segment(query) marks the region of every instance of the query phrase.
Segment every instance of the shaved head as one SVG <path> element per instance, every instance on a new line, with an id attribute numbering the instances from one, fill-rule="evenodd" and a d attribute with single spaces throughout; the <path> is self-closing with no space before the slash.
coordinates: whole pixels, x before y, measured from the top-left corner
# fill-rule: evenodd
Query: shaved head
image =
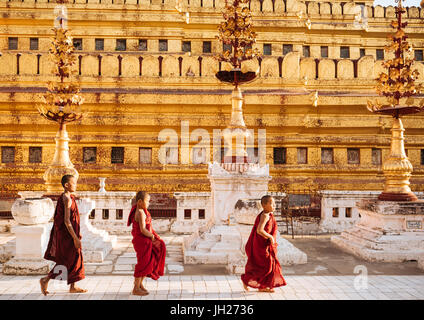
<path id="1" fill-rule="evenodd" d="M 65 175 L 64 175 L 61 180 L 61 183 L 64 188 L 65 186 L 65 184 L 69 182 L 71 178 L 75 177 L 74 176 L 69 174 Z"/>
<path id="2" fill-rule="evenodd" d="M 262 206 L 267 204 L 271 201 L 272 197 L 273 196 L 267 195 L 266 195 L 262 197 L 261 200 L 261 204 Z"/>

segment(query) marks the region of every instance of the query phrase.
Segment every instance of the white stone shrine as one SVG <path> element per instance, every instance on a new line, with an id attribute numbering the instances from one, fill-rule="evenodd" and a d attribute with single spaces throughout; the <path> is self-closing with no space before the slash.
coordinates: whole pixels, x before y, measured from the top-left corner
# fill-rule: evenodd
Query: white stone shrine
<path id="1" fill-rule="evenodd" d="M 235 205 L 239 199 L 257 199 L 267 194 L 268 188 L 268 182 L 272 179 L 269 175 L 269 164 L 262 165 L 251 163 L 221 163 L 214 162 L 209 164 L 209 168 L 208 177 L 211 182 L 211 190 L 212 212 L 213 218 L 216 225 L 225 224 L 233 213 Z"/>
<path id="2" fill-rule="evenodd" d="M 53 217 L 55 208 L 52 200 L 48 198 L 31 198 L 27 199 L 17 199 L 12 206 L 12 215 L 18 224 L 12 228 L 12 232 L 16 234 L 16 245 L 14 257 L 6 262 L 3 267 L 3 274 L 15 274 L 19 275 L 28 274 L 46 274 L 50 269 L 53 263 L 44 259 L 44 254 L 47 247 L 52 226 L 50 219 Z"/>
<path id="3" fill-rule="evenodd" d="M 260 198 L 268 193 L 268 183 L 270 179 L 268 164 L 260 165 L 256 163 L 221 163 L 214 162 L 209 164 L 209 178 L 211 182 L 211 202 L 213 227 L 189 244 L 191 246 L 184 251 L 184 264 L 226 264 L 228 272 L 238 274 L 243 273 L 247 259 L 244 248 L 257 215 L 261 212 L 262 208 L 258 202 Z M 279 246 L 278 257 L 281 264 L 286 265 L 308 262 L 306 254 L 296 248 L 288 241 L 281 237 L 277 231 L 277 241 Z"/>

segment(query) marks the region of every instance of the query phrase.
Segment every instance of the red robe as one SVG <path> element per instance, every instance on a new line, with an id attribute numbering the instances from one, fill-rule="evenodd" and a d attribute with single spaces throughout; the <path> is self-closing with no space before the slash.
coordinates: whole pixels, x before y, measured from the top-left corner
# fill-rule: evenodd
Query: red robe
<path id="1" fill-rule="evenodd" d="M 69 284 L 76 282 L 85 278 L 84 264 L 83 263 L 82 248 L 76 249 L 74 243 L 73 239 L 64 222 L 65 211 L 64 207 L 63 194 L 58 199 L 54 216 L 54 221 L 50 236 L 49 242 L 44 257 L 46 259 L 56 262 L 55 267 L 49 272 L 48 277 L 51 279 L 67 280 L 68 285 Z M 81 240 L 80 229 L 80 216 L 76 202 L 75 197 L 71 195 L 72 202 L 70 210 L 70 221 L 77 237 Z M 64 266 L 67 270 L 67 274 L 64 274 L 61 266 Z"/>
<path id="2" fill-rule="evenodd" d="M 145 224 L 146 222 L 146 229 L 153 233 L 155 237 L 154 241 L 142 234 L 140 228 L 139 223 L 134 220 L 137 207 L 136 205 L 132 207 L 128 220 L 128 226 L 132 225 L 132 234 L 133 238 L 132 242 L 137 255 L 137 263 L 135 267 L 134 276 L 135 278 L 144 277 L 149 277 L 156 281 L 164 273 L 166 250 L 165 242 L 159 237 L 152 227 L 152 219 L 150 213 L 146 210 L 144 210 L 146 217 Z"/>
<path id="3" fill-rule="evenodd" d="M 245 268 L 245 273 L 241 275 L 241 279 L 245 285 L 255 288 L 261 289 L 278 287 L 286 285 L 285 279 L 283 277 L 281 267 L 277 257 L 277 244 L 271 245 L 270 240 L 265 238 L 256 232 L 263 212 L 262 211 L 257 217 L 248 240 L 245 246 L 245 251 L 248 258 Z M 264 228 L 265 231 L 273 236 L 275 241 L 278 230 L 276 221 L 272 213 L 269 213 L 270 217 Z"/>

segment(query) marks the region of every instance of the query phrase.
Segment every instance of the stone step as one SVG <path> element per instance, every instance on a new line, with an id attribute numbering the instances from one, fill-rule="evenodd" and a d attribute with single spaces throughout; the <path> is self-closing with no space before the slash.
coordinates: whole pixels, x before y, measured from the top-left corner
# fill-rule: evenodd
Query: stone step
<path id="1" fill-rule="evenodd" d="M 172 252 L 167 251 L 166 254 L 168 256 L 173 255 L 171 256 L 176 256 L 184 254 L 183 253 L 181 249 L 180 251 Z"/>
<path id="2" fill-rule="evenodd" d="M 184 266 L 181 264 L 168 264 L 166 267 L 169 273 L 172 274 L 178 274 L 183 272 L 184 270 Z"/>
<path id="3" fill-rule="evenodd" d="M 235 234 L 223 234 L 221 237 L 221 242 L 227 242 L 240 241 L 240 233 L 238 232 Z"/>
<path id="4" fill-rule="evenodd" d="M 222 235 L 218 234 L 207 233 L 202 236 L 202 240 L 207 241 L 219 242 L 221 240 L 221 236 Z"/>
<path id="5" fill-rule="evenodd" d="M 133 275 L 134 272 L 132 271 L 112 271 L 112 274 L 117 275 Z"/>
<path id="6" fill-rule="evenodd" d="M 166 251 L 169 252 L 178 252 L 182 251 L 182 247 L 181 246 L 179 247 L 174 247 L 176 248 L 172 247 L 166 247 Z"/>
<path id="7" fill-rule="evenodd" d="M 371 242 L 367 240 L 362 238 L 355 235 L 343 233 L 338 236 L 345 241 L 356 245 L 359 246 L 367 248 L 371 248 L 372 247 L 372 243 L 369 243 Z"/>
<path id="8" fill-rule="evenodd" d="M 213 247 L 217 242 L 211 241 L 202 241 L 196 245 L 196 250 L 204 250 L 209 251 L 209 249 Z"/>
<path id="9" fill-rule="evenodd" d="M 356 225 L 355 226 L 355 227 L 361 230 L 363 230 L 363 232 L 366 232 L 370 234 L 374 234 L 375 236 L 379 236 L 383 233 L 381 231 L 377 230 L 374 229 L 360 224 Z"/>
<path id="10" fill-rule="evenodd" d="M 134 252 L 126 252 L 122 254 L 119 258 L 132 258 L 136 257 L 136 253 Z"/>
<path id="11" fill-rule="evenodd" d="M 360 246 L 374 250 L 378 251 L 385 250 L 389 247 L 394 251 L 403 251 L 407 250 L 412 247 L 422 247 L 423 240 L 419 236 L 419 234 L 411 232 L 412 237 L 405 234 L 401 235 L 393 234 L 388 234 L 384 235 L 373 230 L 372 236 L 368 228 L 361 227 L 357 228 L 356 227 L 352 230 L 346 230 L 340 234 L 340 238 L 346 241 L 355 243 Z M 414 234 L 417 237 L 414 240 Z M 407 235 L 408 239 L 404 240 Z"/>
<path id="12" fill-rule="evenodd" d="M 211 233 L 216 234 L 225 234 L 234 233 L 238 231 L 237 227 L 236 226 L 220 225 L 218 226 L 213 226 L 210 231 Z"/>
<path id="13" fill-rule="evenodd" d="M 182 261 L 184 257 L 183 255 L 178 255 L 180 256 L 166 256 L 166 259 L 171 259 L 180 260 Z"/>
<path id="14" fill-rule="evenodd" d="M 232 242 L 220 242 L 211 247 L 211 251 L 222 250 L 226 250 L 224 251 L 231 250 L 240 250 L 240 241 L 236 241 Z"/>
<path id="15" fill-rule="evenodd" d="M 133 271 L 135 265 L 131 264 L 123 264 L 121 265 L 117 264 L 115 265 L 113 270 L 116 271 Z"/>
<path id="16" fill-rule="evenodd" d="M 376 241 L 376 237 L 375 233 L 370 234 L 367 230 L 359 228 L 355 226 L 354 228 L 343 231 L 340 235 L 341 237 L 346 239 L 347 240 L 353 241 L 359 244 L 367 247 L 370 248 L 378 250 L 378 248 L 374 246 L 378 245 L 378 242 Z"/>
<path id="17" fill-rule="evenodd" d="M 138 263 L 137 262 L 137 258 L 133 257 L 135 258 L 125 258 L 119 257 L 116 262 L 116 265 L 134 264 Z"/>
<path id="18" fill-rule="evenodd" d="M 178 243 L 179 244 L 170 244 L 165 242 L 166 246 L 169 247 L 181 247 L 182 244 Z"/>
<path id="19" fill-rule="evenodd" d="M 184 257 L 179 258 L 171 257 L 166 257 L 165 259 L 165 263 L 183 263 L 184 259 Z"/>
<path id="20" fill-rule="evenodd" d="M 225 248 L 225 253 L 230 254 L 239 253 L 241 252 L 239 248 L 227 248 L 229 247 Z M 223 252 L 224 250 L 224 248 L 222 247 L 212 247 L 209 252 L 214 253 L 219 252 Z"/>
<path id="21" fill-rule="evenodd" d="M 166 250 L 167 255 L 168 254 L 182 254 L 183 252 L 182 247 L 181 249 L 177 251 L 177 250 L 174 251 Z"/>
<path id="22" fill-rule="evenodd" d="M 169 254 L 179 254 L 183 252 L 182 248 L 179 249 L 181 250 L 168 250 L 167 248 L 166 253 Z"/>
<path id="23" fill-rule="evenodd" d="M 213 253 L 209 252 L 190 251 L 186 251 L 185 256 L 185 263 L 188 264 L 227 264 L 228 260 L 228 256 L 226 253 L 214 252 Z"/>

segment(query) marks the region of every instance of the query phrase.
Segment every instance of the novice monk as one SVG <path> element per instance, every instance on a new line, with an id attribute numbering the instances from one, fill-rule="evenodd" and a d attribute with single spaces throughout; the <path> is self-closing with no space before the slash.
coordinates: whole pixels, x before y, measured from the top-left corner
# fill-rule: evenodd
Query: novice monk
<path id="1" fill-rule="evenodd" d="M 83 293 L 88 291 L 75 286 L 75 282 L 85 278 L 81 244 L 80 225 L 80 217 L 75 198 L 71 193 L 76 192 L 77 181 L 75 177 L 71 175 L 63 175 L 61 182 L 64 188 L 64 192 L 58 199 L 54 216 L 54 221 L 47 249 L 44 256 L 45 259 L 56 262 L 55 266 L 46 277 L 40 279 L 41 290 L 44 295 L 48 295 L 47 287 L 50 279 L 54 279 L 67 280 L 67 283 L 70 284 L 70 293 Z"/>
<path id="2" fill-rule="evenodd" d="M 156 233 L 152 227 L 152 219 L 150 214 L 147 209 L 149 205 L 150 196 L 147 192 L 139 191 L 136 196 L 136 203 L 132 208 L 128 220 L 128 226 L 132 225 L 132 234 L 133 238 L 132 242 L 137 256 L 137 263 L 135 267 L 134 275 L 135 279 L 132 294 L 144 296 L 149 293 L 143 285 L 142 282 L 146 276 L 156 280 L 164 274 L 166 247 L 164 242 Z"/>
<path id="3" fill-rule="evenodd" d="M 246 291 L 249 290 L 248 286 L 259 289 L 262 292 L 274 292 L 273 288 L 286 285 L 282 272 L 280 264 L 277 258 L 276 237 L 278 230 L 276 221 L 273 214 L 275 207 L 275 201 L 271 196 L 267 195 L 261 198 L 261 204 L 264 209 L 257 217 L 248 240 L 246 244 L 245 249 L 248 259 L 245 268 L 245 273 L 240 276 Z"/>

